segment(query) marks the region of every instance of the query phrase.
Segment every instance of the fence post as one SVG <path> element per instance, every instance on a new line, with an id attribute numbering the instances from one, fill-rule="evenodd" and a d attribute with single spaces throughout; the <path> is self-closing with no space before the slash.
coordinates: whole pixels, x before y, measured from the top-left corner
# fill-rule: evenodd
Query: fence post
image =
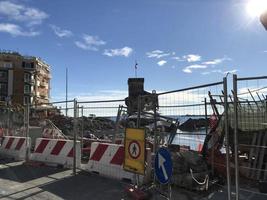
<path id="1" fill-rule="evenodd" d="M 138 99 L 138 106 L 137 110 L 138 108 L 137 113 L 137 128 L 140 128 L 140 124 L 141 112 L 141 97 L 139 94 Z"/>
<path id="2" fill-rule="evenodd" d="M 224 106 L 225 112 L 224 110 L 225 116 L 225 131 L 226 149 L 226 162 L 227 180 L 227 186 L 228 200 L 231 200 L 231 184 L 230 167 L 229 149 L 229 135 L 228 118 L 228 98 L 227 79 L 225 76 L 223 79 L 224 98 Z"/>
<path id="3" fill-rule="evenodd" d="M 238 99 L 237 92 L 238 94 L 237 87 L 237 76 L 235 73 L 233 76 L 233 86 L 234 104 L 234 143 L 235 141 L 234 149 L 235 155 L 234 153 L 235 159 L 235 184 L 236 196 L 236 200 L 239 200 L 239 168 L 238 151 L 238 116 L 238 112 L 237 107 Z"/>
<path id="4" fill-rule="evenodd" d="M 73 153 L 74 151 L 73 156 L 73 175 L 76 175 L 76 158 L 77 160 L 76 155 L 76 148 L 77 144 L 76 146 L 77 138 L 77 101 L 78 100 L 74 99 L 74 119 L 73 134 L 74 138 L 73 139 Z"/>
<path id="5" fill-rule="evenodd" d="M 83 111 L 84 107 L 82 105 L 81 110 L 82 123 L 81 128 L 81 155 L 83 152 L 83 143 L 84 129 L 84 124 Z"/>
<path id="6" fill-rule="evenodd" d="M 115 143 L 117 133 L 118 135 L 119 123 L 121 115 L 121 111 L 122 107 L 120 104 L 118 108 L 117 115 L 115 125 L 114 136 L 113 134 L 112 143 L 116 144 Z"/>
<path id="7" fill-rule="evenodd" d="M 7 116 L 8 114 L 7 119 L 7 125 L 8 135 L 10 135 L 10 100 L 8 100 L 7 103 L 7 112 L 8 110 Z"/>
<path id="8" fill-rule="evenodd" d="M 207 100 L 208 99 L 204 98 L 205 110 L 205 126 L 206 136 L 208 133 L 208 123 L 207 110 Z"/>
<path id="9" fill-rule="evenodd" d="M 26 121 L 27 119 L 26 124 L 26 161 L 29 161 L 29 148 L 30 150 L 28 141 L 29 133 L 29 126 L 30 110 L 30 105 L 31 104 L 27 103 L 26 112 Z"/>

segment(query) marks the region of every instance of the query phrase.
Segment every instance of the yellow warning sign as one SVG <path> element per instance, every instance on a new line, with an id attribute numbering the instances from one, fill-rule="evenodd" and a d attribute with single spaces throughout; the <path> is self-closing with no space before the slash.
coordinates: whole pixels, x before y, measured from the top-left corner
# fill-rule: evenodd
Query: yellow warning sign
<path id="1" fill-rule="evenodd" d="M 124 168 L 125 170 L 144 175 L 145 169 L 145 130 L 143 129 L 129 128 L 126 129 L 124 145 L 125 145 L 125 151 Z"/>

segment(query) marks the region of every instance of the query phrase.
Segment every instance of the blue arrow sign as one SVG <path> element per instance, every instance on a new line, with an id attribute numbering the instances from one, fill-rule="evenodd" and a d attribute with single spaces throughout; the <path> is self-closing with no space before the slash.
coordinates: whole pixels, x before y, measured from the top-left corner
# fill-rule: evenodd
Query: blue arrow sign
<path id="1" fill-rule="evenodd" d="M 155 173 L 157 178 L 160 183 L 165 184 L 169 182 L 172 175 L 172 163 L 171 156 L 168 150 L 164 148 L 160 148 L 157 153 L 155 159 Z"/>

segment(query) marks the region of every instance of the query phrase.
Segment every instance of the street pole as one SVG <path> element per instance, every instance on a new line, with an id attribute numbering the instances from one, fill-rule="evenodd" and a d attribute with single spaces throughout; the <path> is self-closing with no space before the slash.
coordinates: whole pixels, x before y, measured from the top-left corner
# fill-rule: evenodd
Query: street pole
<path id="1" fill-rule="evenodd" d="M 29 159 L 29 148 L 30 150 L 28 141 L 29 135 L 29 125 L 30 109 L 30 105 L 31 104 L 27 103 L 26 114 L 26 120 L 27 118 L 26 125 L 26 161 L 30 160 Z"/>
<path id="2" fill-rule="evenodd" d="M 234 139 L 235 143 L 234 147 L 235 155 L 234 153 L 235 159 L 235 182 L 236 196 L 236 200 L 239 200 L 239 167 L 238 144 L 238 115 L 237 104 L 238 100 L 237 93 L 237 76 L 235 73 L 233 76 L 233 82 L 234 100 Z"/>
<path id="3" fill-rule="evenodd" d="M 206 136 L 208 133 L 208 123 L 207 110 L 207 100 L 208 99 L 204 98 L 205 110 L 205 128 Z"/>
<path id="4" fill-rule="evenodd" d="M 66 111 L 65 110 L 66 117 L 68 114 L 68 68 L 66 68 L 66 84 L 65 82 L 66 86 L 65 84 L 66 88 L 65 87 L 66 90 L 66 103 L 65 107 Z"/>
<path id="5" fill-rule="evenodd" d="M 227 79 L 225 76 L 223 79 L 224 98 L 224 106 L 225 112 L 224 110 L 225 116 L 225 131 L 226 149 L 226 162 L 227 180 L 227 184 L 228 200 L 231 200 L 231 184 L 230 167 L 230 163 L 229 152 L 230 154 L 229 147 L 229 135 L 228 118 L 228 98 Z"/>
<path id="6" fill-rule="evenodd" d="M 7 103 L 8 115 L 7 120 L 7 124 L 8 136 L 10 133 L 10 104 L 9 97 Z"/>
<path id="7" fill-rule="evenodd" d="M 74 119 L 73 134 L 73 138 L 74 136 L 73 141 L 73 175 L 76 175 L 76 154 L 77 150 L 76 152 L 77 134 L 77 101 L 78 100 L 74 99 Z"/>
<path id="8" fill-rule="evenodd" d="M 83 111 L 84 107 L 82 105 L 81 110 L 82 123 L 81 132 L 81 155 L 83 152 L 82 153 L 83 148 L 83 143 L 84 129 L 84 124 Z"/>

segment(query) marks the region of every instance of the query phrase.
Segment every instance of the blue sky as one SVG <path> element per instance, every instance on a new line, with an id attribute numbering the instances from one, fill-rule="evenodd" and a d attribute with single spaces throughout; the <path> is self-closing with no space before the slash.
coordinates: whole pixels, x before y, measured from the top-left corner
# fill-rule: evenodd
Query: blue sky
<path id="1" fill-rule="evenodd" d="M 65 68 L 68 67 L 69 73 L 69 87 L 70 97 L 91 98 L 97 98 L 104 95 L 115 99 L 126 94 L 127 90 L 127 79 L 134 76 L 135 59 L 138 64 L 138 76 L 145 78 L 145 89 L 150 90 L 154 89 L 161 91 L 177 89 L 212 82 L 221 81 L 226 72 L 235 72 L 240 76 L 255 76 L 267 74 L 267 33 L 260 23 L 257 17 L 251 17 L 247 11 L 247 4 L 250 0 L 138 0 L 134 1 L 126 0 L 116 0 L 112 1 L 100 0 L 49 0 L 45 1 L 37 0 L 8 0 L 0 2 L 0 49 L 19 51 L 21 54 L 38 56 L 52 66 L 52 89 L 51 93 L 54 100 L 63 99 L 65 90 Z"/>

